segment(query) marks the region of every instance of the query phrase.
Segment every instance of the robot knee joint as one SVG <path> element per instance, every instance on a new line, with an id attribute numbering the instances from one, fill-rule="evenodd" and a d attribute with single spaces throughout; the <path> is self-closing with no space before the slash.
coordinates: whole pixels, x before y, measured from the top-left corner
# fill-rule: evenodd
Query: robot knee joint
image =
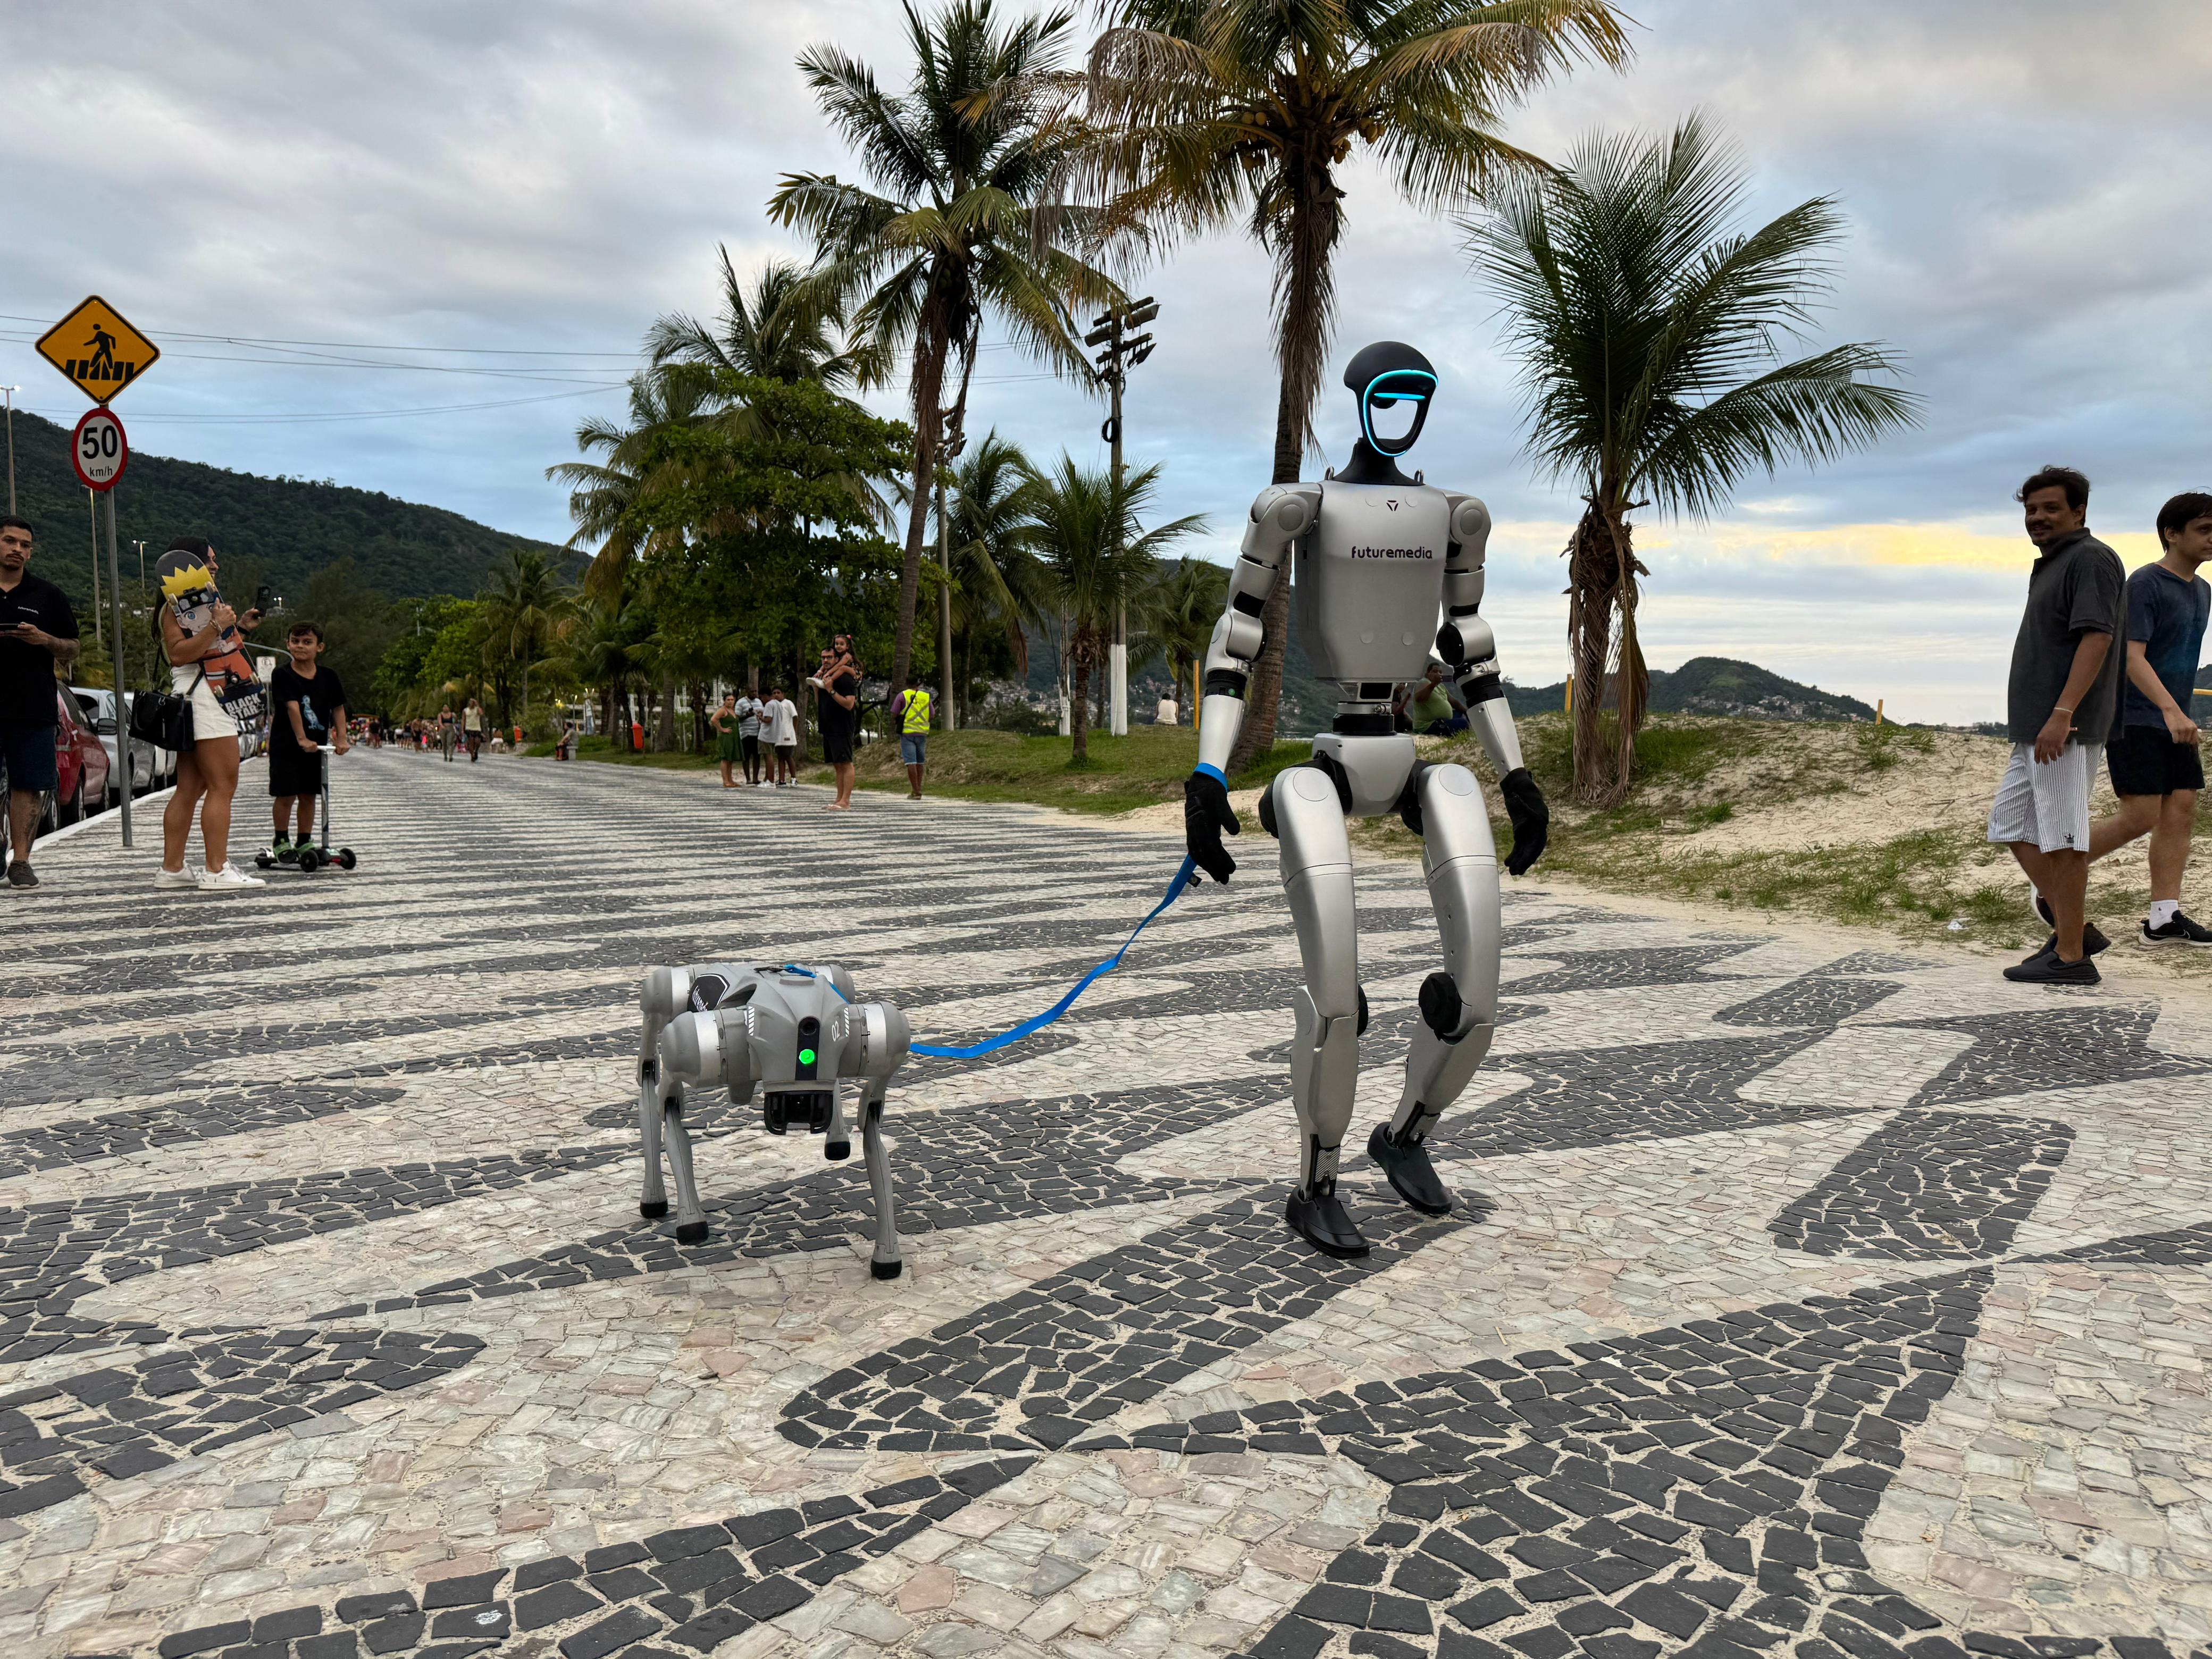
<path id="1" fill-rule="evenodd" d="M 1438 970 L 1426 976 L 1419 993 L 1419 1004 L 1424 1022 L 1437 1036 L 1447 1041 L 1455 1041 L 1460 1035 L 1464 1015 L 1464 1002 L 1456 983 L 1449 974 Z"/>

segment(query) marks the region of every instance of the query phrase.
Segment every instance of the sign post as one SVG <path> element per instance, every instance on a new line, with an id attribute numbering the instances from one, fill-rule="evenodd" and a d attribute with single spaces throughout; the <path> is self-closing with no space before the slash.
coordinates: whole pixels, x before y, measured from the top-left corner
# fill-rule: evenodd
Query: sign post
<path id="1" fill-rule="evenodd" d="M 123 845 L 133 846 L 132 787 L 135 778 L 129 717 L 118 543 L 117 511 L 114 489 L 128 462 L 128 441 L 121 423 L 111 410 L 101 405 L 85 413 L 72 435 L 71 461 L 79 478 L 89 490 L 108 496 L 106 545 L 112 617 L 113 702 L 118 763 L 123 776 L 119 797 Z"/>
<path id="2" fill-rule="evenodd" d="M 88 296 L 36 343 L 36 351 L 97 404 L 80 421 L 72 438 L 71 461 L 79 478 L 88 489 L 107 496 L 107 560 L 109 571 L 117 750 L 122 779 L 119 794 L 122 842 L 126 849 L 133 845 L 132 801 L 133 769 L 126 682 L 124 615 L 121 597 L 115 488 L 128 461 L 128 445 L 122 424 L 106 405 L 160 356 L 160 349 L 100 296 Z"/>

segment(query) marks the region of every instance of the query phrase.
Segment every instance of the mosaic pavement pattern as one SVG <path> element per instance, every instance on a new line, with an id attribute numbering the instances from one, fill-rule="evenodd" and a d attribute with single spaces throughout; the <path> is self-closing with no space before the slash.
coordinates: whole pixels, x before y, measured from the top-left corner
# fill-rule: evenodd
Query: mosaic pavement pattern
<path id="1" fill-rule="evenodd" d="M 1177 850 L 1159 838 L 1029 812 L 869 797 L 833 818 L 815 791 L 723 793 L 702 778 L 380 753 L 343 763 L 337 807 L 362 865 L 225 902 L 151 888 L 152 856 L 101 825 L 41 854 L 46 887 L 12 903 L 0 1064 L 0 1655 L 249 1659 L 1054 1656 L 1058 1659 L 2134 1659 L 2212 1655 L 2212 1010 L 2173 994 L 2033 992 L 1964 960 L 1868 948 L 1864 937 L 1687 925 L 1516 883 L 1509 894 L 1505 1022 L 1491 1060 L 1437 1139 L 1461 1208 L 1431 1221 L 1396 1206 L 1363 1157 L 1346 1174 L 1374 1255 L 1333 1262 L 1293 1242 L 1279 1219 L 1292 1150 L 1285 1048 L 1297 958 L 1265 841 L 1244 836 L 1237 882 L 1187 896 L 1060 1026 L 986 1062 L 910 1062 L 889 1103 L 906 1278 L 872 1282 L 865 1173 L 711 1097 L 692 1102 L 710 1237 L 692 1248 L 639 1216 L 630 1070 L 643 969 L 712 957 L 841 961 L 938 1042 L 970 1040 L 1042 1006 L 1151 906 Z M 1437 952 L 1416 869 L 1364 866 L 1362 977 L 1372 1007 L 1356 1143 L 1395 1101 L 1414 996 Z"/>

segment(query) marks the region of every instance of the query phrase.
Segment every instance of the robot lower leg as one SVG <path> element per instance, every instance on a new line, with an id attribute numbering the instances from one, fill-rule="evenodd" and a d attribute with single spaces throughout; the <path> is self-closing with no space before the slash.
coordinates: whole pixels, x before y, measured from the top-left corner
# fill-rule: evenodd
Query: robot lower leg
<path id="1" fill-rule="evenodd" d="M 1271 790 L 1273 826 L 1280 842 L 1281 870 L 1299 942 L 1306 984 L 1295 997 L 1296 1028 L 1292 1046 L 1292 1099 L 1300 1132 L 1301 1163 L 1298 1185 L 1285 1206 L 1285 1218 L 1293 1231 L 1328 1255 L 1364 1256 L 1369 1247 L 1335 1194 L 1338 1161 L 1352 1111 L 1357 1081 L 1359 1020 L 1357 928 L 1350 852 L 1342 806 L 1332 779 L 1315 768 L 1301 767 L 1282 773 Z"/>
<path id="2" fill-rule="evenodd" d="M 1419 995 L 1422 1019 L 1408 1051 L 1404 1091 L 1390 1124 L 1376 1126 L 1368 1149 L 1401 1197 L 1424 1213 L 1443 1214 L 1451 1207 L 1451 1195 L 1436 1174 L 1425 1142 L 1444 1109 L 1461 1095 L 1489 1049 L 1495 1029 L 1502 923 L 1495 848 L 1479 784 L 1462 766 L 1438 766 L 1426 769 L 1419 785 L 1428 884 L 1448 970 L 1428 976 Z"/>

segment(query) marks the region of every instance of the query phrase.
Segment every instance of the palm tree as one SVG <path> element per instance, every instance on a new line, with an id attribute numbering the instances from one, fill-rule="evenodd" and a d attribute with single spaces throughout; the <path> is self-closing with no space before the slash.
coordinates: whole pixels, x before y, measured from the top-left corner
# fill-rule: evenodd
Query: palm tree
<path id="1" fill-rule="evenodd" d="M 1504 111 L 1528 92 L 1585 58 L 1619 68 L 1630 55 L 1622 21 L 1607 0 L 1106 0 L 1109 26 L 1091 49 L 1087 105 L 1097 136 L 1087 150 L 1090 187 L 1111 199 L 1109 223 L 1146 226 L 1158 236 L 1202 233 L 1241 219 L 1273 259 L 1273 317 L 1279 378 L 1272 482 L 1298 478 L 1333 330 L 1334 256 L 1346 224 L 1339 175 L 1357 143 L 1369 149 L 1413 204 L 1433 210 L 1541 163 L 1496 136 Z M 1289 584 L 1279 584 L 1263 616 L 1266 644 L 1254 672 L 1234 766 L 1241 769 L 1273 744 L 1288 628 Z"/>
<path id="2" fill-rule="evenodd" d="M 1072 765 L 1087 762 L 1088 694 L 1092 671 L 1104 662 L 1117 608 L 1139 599 L 1155 576 L 1159 554 L 1170 544 L 1204 528 L 1203 515 L 1185 517 L 1140 533 L 1138 522 L 1155 495 L 1160 470 L 1157 465 L 1127 472 L 1118 483 L 1109 471 L 1084 471 L 1066 453 L 1050 474 L 1034 474 L 1030 511 L 1054 606 L 1065 621 L 1073 673 Z"/>
<path id="3" fill-rule="evenodd" d="M 927 515 L 946 421 L 961 424 L 981 325 L 989 313 L 1032 356 L 1090 385 L 1091 372 L 1069 326 L 1069 307 L 1121 299 L 1110 278 L 1076 253 L 1096 222 L 1056 200 L 1079 128 L 1060 114 L 1065 97 L 1054 76 L 1073 21 L 1064 10 L 1000 25 L 989 0 L 957 0 L 927 19 L 907 0 L 904 9 L 915 70 L 905 94 L 884 93 L 870 68 L 831 45 L 811 46 L 798 61 L 827 118 L 859 154 L 875 189 L 818 173 L 785 174 L 769 203 L 772 216 L 813 235 L 823 263 L 820 281 L 854 308 L 849 326 L 863 385 L 888 384 L 897 356 L 911 349 L 908 391 L 916 434 L 890 679 L 893 696 L 908 684 Z M 949 408 L 942 407 L 948 374 L 957 365 L 959 387 Z"/>
<path id="4" fill-rule="evenodd" d="M 579 684 L 599 690 L 601 727 L 610 734 L 627 727 L 631 687 L 640 675 L 641 658 L 651 644 L 651 625 L 643 605 L 635 603 L 625 590 L 609 599 L 587 598 L 577 606 L 559 633 L 559 658 L 567 674 Z"/>
<path id="5" fill-rule="evenodd" d="M 483 596 L 486 603 L 487 636 L 492 653 L 520 666 L 519 723 L 527 726 L 530 672 L 554 640 L 558 626 L 573 608 L 574 597 L 558 578 L 547 555 L 533 548 L 511 549 L 502 564 L 495 567 Z"/>
<path id="6" fill-rule="evenodd" d="M 1036 489 L 1031 467 L 1018 447 L 1001 438 L 994 428 L 950 471 L 947 512 L 956 638 L 963 643 L 963 670 L 955 681 L 963 697 L 970 677 L 965 671 L 978 630 L 1001 629 L 1016 674 L 1025 678 L 1030 670 L 1025 623 L 1042 624 L 1048 600 L 1042 571 L 1036 553 L 1036 524 L 1030 514 Z"/>
<path id="7" fill-rule="evenodd" d="M 1212 631 L 1226 605 L 1228 573 L 1224 567 L 1187 555 L 1163 569 L 1138 606 L 1144 630 L 1167 658 L 1180 702 L 1182 687 L 1188 685 L 1192 691 L 1190 705 L 1194 720 L 1200 699 L 1197 673 L 1211 639 Z"/>
<path id="8" fill-rule="evenodd" d="M 1533 419 L 1528 450 L 1543 473 L 1579 484 L 1586 506 L 1569 544 L 1576 791 L 1587 802 L 1617 802 L 1629 787 L 1635 738 L 1646 712 L 1648 678 L 1636 631 L 1637 576 L 1650 574 L 1635 557 L 1628 513 L 1641 507 L 1701 520 L 1721 508 L 1743 477 L 1796 460 L 1814 465 L 1917 423 L 1921 398 L 1861 377 L 1896 374 L 1901 359 L 1878 342 L 1843 345 L 1781 363 L 1783 339 L 1803 335 L 1830 283 L 1843 221 L 1832 198 L 1814 198 L 1746 234 L 1735 228 L 1747 180 L 1737 153 L 1692 116 L 1662 139 L 1595 136 L 1581 143 L 1561 175 L 1516 183 L 1492 196 L 1493 216 L 1469 227 L 1472 258 L 1503 295 L 1508 342 L 1520 351 Z M 1611 665 L 1618 706 L 1608 742 L 1601 718 Z"/>
<path id="9" fill-rule="evenodd" d="M 576 527 L 568 544 L 573 548 L 597 544 L 598 551 L 584 577 L 585 591 L 601 603 L 618 603 L 632 563 L 641 556 L 660 550 L 674 532 L 644 531 L 635 510 L 651 490 L 678 482 L 647 459 L 657 438 L 674 428 L 707 424 L 726 412 L 726 401 L 717 390 L 714 371 L 697 363 L 663 363 L 630 376 L 627 425 L 594 416 L 580 423 L 575 435 L 580 452 L 605 459 L 558 464 L 546 468 L 546 477 L 569 489 L 569 511 Z"/>
<path id="10" fill-rule="evenodd" d="M 663 315 L 647 333 L 647 350 L 655 367 L 673 362 L 703 363 L 737 373 L 791 382 L 811 380 L 832 387 L 848 386 L 855 376 L 853 355 L 838 349 L 832 334 L 838 323 L 836 292 L 790 261 L 769 260 L 756 275 L 750 295 L 734 270 L 726 246 L 719 247 L 724 312 L 713 329 L 683 313 Z"/>

